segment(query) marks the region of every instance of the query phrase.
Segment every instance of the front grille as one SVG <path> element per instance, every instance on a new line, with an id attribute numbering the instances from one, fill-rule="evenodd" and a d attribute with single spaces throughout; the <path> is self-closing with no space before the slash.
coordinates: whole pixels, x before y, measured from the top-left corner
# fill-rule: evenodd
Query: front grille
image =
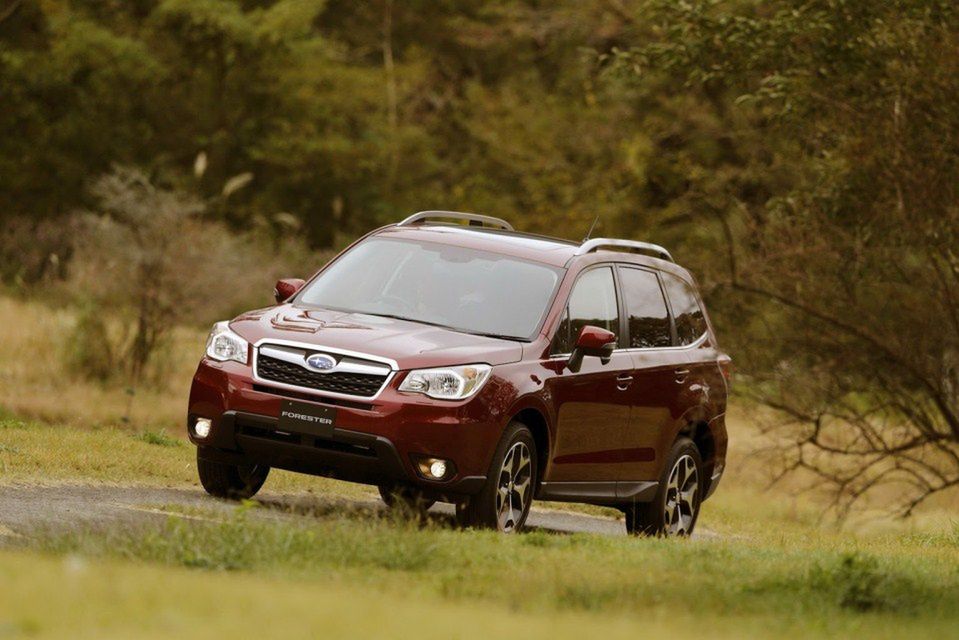
<path id="1" fill-rule="evenodd" d="M 315 394 L 286 389 L 284 388 L 260 384 L 253 384 L 254 391 L 295 399 L 316 402 L 317 398 Z M 366 402 L 362 402 L 335 397 L 329 396 L 323 398 L 322 403 L 367 411 L 373 411 L 376 405 Z"/>
<path id="2" fill-rule="evenodd" d="M 366 374 L 345 372 L 317 373 L 287 361 L 261 354 L 257 358 L 257 374 L 262 379 L 316 390 L 362 397 L 370 397 L 375 395 L 386 381 L 387 375 Z"/>

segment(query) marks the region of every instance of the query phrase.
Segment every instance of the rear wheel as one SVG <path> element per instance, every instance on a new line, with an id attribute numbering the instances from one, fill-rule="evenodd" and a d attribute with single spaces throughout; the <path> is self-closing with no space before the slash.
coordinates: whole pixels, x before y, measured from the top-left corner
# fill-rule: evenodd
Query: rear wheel
<path id="1" fill-rule="evenodd" d="M 231 499 L 243 499 L 250 498 L 258 492 L 267 478 L 270 468 L 264 465 L 235 465 L 207 460 L 201 457 L 198 450 L 197 461 L 198 474 L 202 487 L 212 496 Z"/>
<path id="2" fill-rule="evenodd" d="M 674 536 L 691 536 L 699 515 L 702 487 L 702 462 L 700 454 L 694 443 L 687 438 L 680 438 L 673 446 L 661 477 L 656 495 L 650 503 L 637 503 L 625 508 L 627 530 L 629 534 L 636 535 L 676 537 Z"/>
<path id="3" fill-rule="evenodd" d="M 537 471 L 535 442 L 529 429 L 521 423 L 514 421 L 507 428 L 494 455 L 489 476 L 482 490 L 467 501 L 457 505 L 457 520 L 461 525 L 495 529 L 505 533 L 512 533 L 521 529 L 526 521 L 531 506 Z"/>
<path id="4" fill-rule="evenodd" d="M 378 487 L 381 498 L 388 507 L 393 508 L 402 508 L 412 511 L 425 513 L 431 507 L 435 504 L 435 500 L 427 499 L 423 497 L 422 492 L 411 486 L 407 485 L 398 484 L 396 485 L 381 485 Z"/>

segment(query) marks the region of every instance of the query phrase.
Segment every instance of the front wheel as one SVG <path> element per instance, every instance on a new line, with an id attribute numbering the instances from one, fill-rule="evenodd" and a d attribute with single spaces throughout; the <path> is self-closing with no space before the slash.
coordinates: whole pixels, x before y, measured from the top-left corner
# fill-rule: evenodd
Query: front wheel
<path id="1" fill-rule="evenodd" d="M 529 429 L 521 423 L 514 421 L 507 428 L 493 457 L 488 478 L 482 490 L 467 501 L 457 506 L 457 519 L 461 525 L 495 529 L 505 533 L 512 533 L 520 530 L 527 519 L 532 500 L 537 475 L 537 462 L 535 442 Z"/>
<path id="2" fill-rule="evenodd" d="M 257 493 L 265 482 L 270 468 L 264 465 L 234 465 L 202 459 L 198 449 L 197 456 L 197 466 L 199 478 L 202 486 L 211 496 L 230 499 L 248 499 Z"/>
<path id="3" fill-rule="evenodd" d="M 650 503 L 636 503 L 625 508 L 627 532 L 632 535 L 659 536 L 674 537 L 691 535 L 697 521 L 700 509 L 702 486 L 702 463 L 701 456 L 695 444 L 687 438 L 679 438 L 669 453 L 655 498 Z"/>

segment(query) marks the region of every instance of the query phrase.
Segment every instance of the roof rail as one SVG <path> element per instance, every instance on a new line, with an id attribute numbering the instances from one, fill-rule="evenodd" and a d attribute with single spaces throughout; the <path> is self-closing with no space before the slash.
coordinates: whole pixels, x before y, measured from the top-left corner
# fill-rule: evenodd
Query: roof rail
<path id="1" fill-rule="evenodd" d="M 407 226 L 415 224 L 422 223 L 432 220 L 441 220 L 445 219 L 469 221 L 470 226 L 490 226 L 499 228 L 510 231 L 514 230 L 511 224 L 499 218 L 479 214 L 450 211 L 431 210 L 418 212 L 397 223 L 397 226 Z"/>
<path id="2" fill-rule="evenodd" d="M 576 252 L 576 255 L 582 255 L 600 249 L 613 247 L 629 249 L 640 252 L 651 253 L 655 257 L 673 262 L 674 261 L 669 251 L 659 245 L 645 242 L 619 239 L 601 238 L 597 238 L 586 241 L 582 244 Z"/>

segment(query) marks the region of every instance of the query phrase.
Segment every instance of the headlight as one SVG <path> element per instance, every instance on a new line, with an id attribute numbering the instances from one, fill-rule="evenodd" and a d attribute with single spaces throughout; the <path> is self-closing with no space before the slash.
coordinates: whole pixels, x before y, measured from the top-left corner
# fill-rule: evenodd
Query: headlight
<path id="1" fill-rule="evenodd" d="M 229 329 L 227 321 L 215 323 L 208 338 L 206 349 L 206 355 L 213 360 L 222 361 L 234 360 L 242 364 L 247 364 L 249 345 L 247 341 Z"/>
<path id="2" fill-rule="evenodd" d="M 399 387 L 400 391 L 420 393 L 436 399 L 458 400 L 467 398 L 478 392 L 489 376 L 491 369 L 490 365 L 480 364 L 432 369 L 414 370 L 410 372 Z"/>

